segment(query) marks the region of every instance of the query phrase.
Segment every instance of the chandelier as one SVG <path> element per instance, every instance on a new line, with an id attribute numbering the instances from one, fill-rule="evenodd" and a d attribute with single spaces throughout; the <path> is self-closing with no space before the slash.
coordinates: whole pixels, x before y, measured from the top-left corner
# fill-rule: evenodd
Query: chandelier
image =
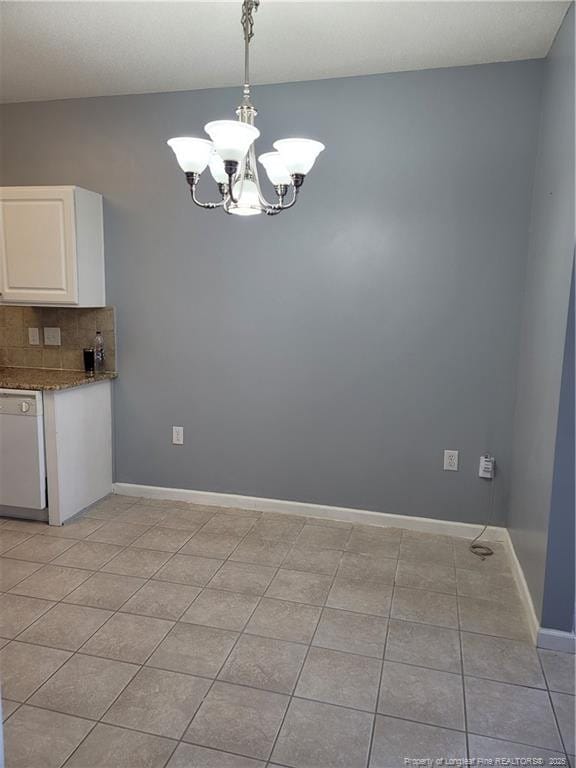
<path id="1" fill-rule="evenodd" d="M 276 151 L 263 154 L 258 158 L 275 190 L 277 202 L 269 203 L 262 193 L 259 180 L 254 144 L 261 132 L 253 125 L 257 112 L 250 100 L 249 59 L 249 47 L 254 34 L 254 13 L 258 8 L 260 0 L 243 0 L 241 23 L 243 30 L 245 49 L 245 72 L 242 102 L 236 111 L 239 120 L 219 120 L 207 123 L 205 129 L 211 140 L 192 137 L 179 137 L 170 139 L 167 143 L 172 149 L 189 185 L 193 203 L 204 209 L 222 208 L 226 213 L 244 216 L 261 214 L 275 215 L 293 206 L 296 202 L 300 188 L 324 145 L 317 141 L 301 138 L 288 138 L 275 141 L 273 146 Z M 217 202 L 201 202 L 196 194 L 200 176 L 207 166 L 216 182 L 221 199 Z"/>

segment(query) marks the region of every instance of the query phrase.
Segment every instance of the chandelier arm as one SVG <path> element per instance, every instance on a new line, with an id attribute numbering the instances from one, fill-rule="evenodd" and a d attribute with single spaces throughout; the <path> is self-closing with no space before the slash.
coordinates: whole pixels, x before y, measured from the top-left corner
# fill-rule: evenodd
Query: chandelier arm
<path id="1" fill-rule="evenodd" d="M 186 178 L 189 185 L 192 199 L 197 206 L 206 209 L 215 209 L 223 206 L 224 204 L 227 191 L 225 188 L 226 185 L 218 185 L 222 200 L 219 202 L 203 202 L 198 199 L 196 195 L 196 189 L 200 175 L 197 173 L 186 172 Z"/>
<path id="2" fill-rule="evenodd" d="M 271 205 L 264 200 L 265 204 L 264 209 L 267 213 L 270 208 L 270 215 L 274 215 L 275 212 L 279 212 L 285 210 L 294 206 L 296 202 L 300 188 L 303 184 L 305 176 L 301 174 L 292 174 L 292 198 L 288 204 L 284 205 L 284 198 L 288 189 L 287 185 L 275 185 L 275 189 L 279 199 L 279 204 Z"/>
<path id="3" fill-rule="evenodd" d="M 209 209 L 214 209 L 222 207 L 224 204 L 224 199 L 218 202 L 203 202 L 198 200 L 196 196 L 196 189 L 194 186 L 191 190 L 192 199 L 194 203 L 198 206 L 202 208 Z"/>
<path id="4" fill-rule="evenodd" d="M 282 196 L 281 202 L 281 206 L 282 210 L 284 210 L 293 206 L 294 206 L 297 200 L 299 188 L 294 186 L 292 188 L 292 197 L 289 203 L 284 204 L 285 195 Z"/>
<path id="5" fill-rule="evenodd" d="M 292 198 L 288 204 L 284 205 L 283 202 L 283 197 L 282 195 L 280 204 L 270 206 L 264 209 L 265 213 L 271 216 L 276 215 L 294 206 L 297 201 L 298 197 L 299 187 L 293 187 L 293 193 Z"/>

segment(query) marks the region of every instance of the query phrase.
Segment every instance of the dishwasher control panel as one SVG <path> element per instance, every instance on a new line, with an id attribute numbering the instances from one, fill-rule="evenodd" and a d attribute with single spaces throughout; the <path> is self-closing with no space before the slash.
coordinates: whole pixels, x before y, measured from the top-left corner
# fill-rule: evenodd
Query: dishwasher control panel
<path id="1" fill-rule="evenodd" d="M 23 392 L 16 390 L 0 390 L 0 415 L 37 416 L 42 415 L 42 404 L 41 393 L 33 392 Z"/>

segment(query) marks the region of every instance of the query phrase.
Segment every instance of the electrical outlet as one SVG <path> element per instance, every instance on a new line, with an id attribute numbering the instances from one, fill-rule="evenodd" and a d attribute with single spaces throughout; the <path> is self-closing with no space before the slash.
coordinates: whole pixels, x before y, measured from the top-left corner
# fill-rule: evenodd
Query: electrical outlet
<path id="1" fill-rule="evenodd" d="M 44 344 L 47 346 L 61 346 L 61 332 L 59 327 L 44 327 Z"/>
<path id="2" fill-rule="evenodd" d="M 29 345 L 40 345 L 40 337 L 38 328 L 28 328 L 28 337 Z"/>
<path id="3" fill-rule="evenodd" d="M 458 466 L 459 458 L 457 450 L 444 450 L 444 462 L 443 469 L 446 471 L 458 471 Z"/>
<path id="4" fill-rule="evenodd" d="M 184 445 L 184 432 L 182 426 L 172 426 L 172 443 L 175 445 Z"/>

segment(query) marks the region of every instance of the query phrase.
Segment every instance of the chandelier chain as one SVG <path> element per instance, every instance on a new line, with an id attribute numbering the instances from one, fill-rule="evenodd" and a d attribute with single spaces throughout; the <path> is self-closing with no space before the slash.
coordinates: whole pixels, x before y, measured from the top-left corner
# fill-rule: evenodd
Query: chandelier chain
<path id="1" fill-rule="evenodd" d="M 254 18 L 253 16 L 254 12 L 258 10 L 260 0 L 244 0 L 242 7 L 241 23 L 244 33 L 244 38 L 247 43 L 251 41 L 254 35 Z"/>

